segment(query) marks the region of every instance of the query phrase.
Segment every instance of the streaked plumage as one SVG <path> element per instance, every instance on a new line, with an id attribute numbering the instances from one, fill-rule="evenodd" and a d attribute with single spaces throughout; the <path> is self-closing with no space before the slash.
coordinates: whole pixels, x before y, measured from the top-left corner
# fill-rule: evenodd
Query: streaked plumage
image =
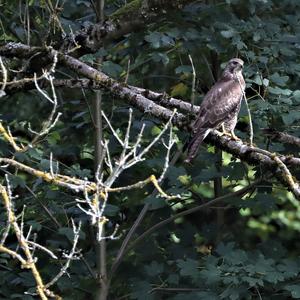
<path id="1" fill-rule="evenodd" d="M 208 92 L 202 101 L 198 115 L 193 125 L 192 139 L 188 145 L 188 150 L 186 162 L 190 162 L 196 155 L 199 147 L 202 142 L 209 133 L 210 131 L 219 127 L 224 124 L 225 129 L 234 135 L 233 131 L 237 123 L 237 119 L 241 104 L 244 88 L 245 90 L 245 82 L 242 74 L 243 62 L 241 59 L 233 58 L 227 64 L 220 78 Z"/>

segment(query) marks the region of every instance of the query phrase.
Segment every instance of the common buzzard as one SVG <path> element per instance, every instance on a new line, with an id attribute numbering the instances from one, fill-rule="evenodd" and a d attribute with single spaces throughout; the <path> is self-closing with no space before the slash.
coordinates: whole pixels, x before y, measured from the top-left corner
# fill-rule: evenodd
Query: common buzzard
<path id="1" fill-rule="evenodd" d="M 207 93 L 202 102 L 196 119 L 192 127 L 192 137 L 187 147 L 188 149 L 187 157 L 185 162 L 189 162 L 196 156 L 199 146 L 212 129 L 216 129 L 222 125 L 223 133 L 230 133 L 233 138 L 237 139 L 234 133 L 234 129 L 236 125 L 245 86 L 245 82 L 242 74 L 242 70 L 244 62 L 238 58 L 232 58 L 227 64 L 220 78 Z"/>

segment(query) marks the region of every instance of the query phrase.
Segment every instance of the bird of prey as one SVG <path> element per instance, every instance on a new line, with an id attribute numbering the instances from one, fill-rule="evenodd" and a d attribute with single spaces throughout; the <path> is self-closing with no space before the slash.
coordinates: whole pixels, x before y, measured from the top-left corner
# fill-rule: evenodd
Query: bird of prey
<path id="1" fill-rule="evenodd" d="M 202 102 L 196 119 L 192 126 L 192 137 L 187 147 L 187 157 L 185 162 L 190 162 L 196 156 L 199 146 L 212 129 L 216 129 L 222 126 L 223 133 L 228 134 L 229 132 L 233 139 L 237 139 L 234 133 L 234 129 L 236 125 L 245 87 L 245 82 L 242 74 L 242 70 L 244 63 L 240 58 L 232 58 L 227 64 L 220 78 L 219 79 L 208 92 L 205 96 Z"/>

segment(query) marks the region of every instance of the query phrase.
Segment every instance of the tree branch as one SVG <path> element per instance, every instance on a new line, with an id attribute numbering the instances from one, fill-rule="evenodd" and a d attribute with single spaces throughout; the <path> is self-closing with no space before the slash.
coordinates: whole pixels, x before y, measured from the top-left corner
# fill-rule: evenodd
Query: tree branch
<path id="1" fill-rule="evenodd" d="M 129 247 L 124 248 L 118 254 L 112 266 L 110 276 L 110 280 L 121 263 L 123 258 L 130 250 L 136 246 L 136 244 L 143 240 L 157 230 L 164 226 L 181 217 L 194 213 L 198 211 L 216 204 L 232 197 L 243 196 L 247 193 L 253 190 L 261 180 L 258 180 L 247 186 L 235 192 L 222 196 L 216 198 L 212 200 L 198 206 L 186 210 L 168 218 L 156 224 L 147 230 L 132 242 Z M 139 218 L 143 218 L 144 214 L 140 212 Z M 142 212 L 146 212 L 148 207 L 144 207 Z M 140 222 L 134 222 L 139 225 Z"/>
<path id="2" fill-rule="evenodd" d="M 173 113 L 171 110 L 163 106 L 171 102 L 168 106 L 178 106 L 185 110 L 190 107 L 190 104 L 184 102 L 173 98 L 169 98 L 168 96 L 126 85 L 115 80 L 103 73 L 73 57 L 50 49 L 40 48 L 41 49 L 34 48 L 18 43 L 10 43 L 0 48 L 0 55 L 10 57 L 28 57 L 30 54 L 43 51 L 51 60 L 57 53 L 58 62 L 80 75 L 93 81 L 103 89 L 107 91 L 137 108 L 144 113 L 148 113 L 154 117 L 166 121 L 170 119 Z M 220 136 L 217 131 L 212 131 L 205 140 L 206 143 L 210 143 L 221 149 L 246 162 L 253 165 L 259 165 L 271 171 L 278 176 L 280 170 L 276 161 L 266 154 L 258 153 L 255 148 L 241 141 L 235 141 L 225 136 Z M 190 121 L 186 116 L 180 113 L 176 113 L 172 119 L 172 123 L 183 130 L 187 130 Z M 287 167 L 300 167 L 300 159 L 292 156 L 277 155 L 278 159 L 282 161 Z M 159 104 L 149 98 L 156 99 Z M 285 185 L 286 183 L 283 179 Z"/>
<path id="3" fill-rule="evenodd" d="M 159 18 L 165 17 L 172 10 L 182 9 L 186 5 L 196 1 L 194 0 L 133 0 L 116 11 L 106 20 L 90 26 L 73 34 L 73 35 L 66 38 L 60 49 L 61 51 L 65 52 L 71 49 L 78 48 L 75 52 L 72 53 L 76 58 L 84 54 L 95 52 L 109 42 L 113 40 L 117 40 L 129 33 L 144 30 L 145 26 L 150 23 Z"/>
<path id="4" fill-rule="evenodd" d="M 274 140 L 277 142 L 294 145 L 298 147 L 300 147 L 300 138 L 294 136 L 286 133 L 284 132 L 277 131 L 276 129 L 270 128 L 265 128 L 261 130 L 264 134 L 272 140 Z"/>

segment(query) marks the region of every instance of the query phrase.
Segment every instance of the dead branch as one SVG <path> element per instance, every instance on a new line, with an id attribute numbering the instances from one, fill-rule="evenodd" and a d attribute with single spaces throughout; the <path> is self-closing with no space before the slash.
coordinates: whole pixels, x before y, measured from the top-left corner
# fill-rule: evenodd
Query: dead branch
<path id="1" fill-rule="evenodd" d="M 277 142 L 294 145 L 298 147 L 300 147 L 300 138 L 294 136 L 283 132 L 278 131 L 272 128 L 265 128 L 261 130 L 268 138 Z"/>
<path id="2" fill-rule="evenodd" d="M 168 200 L 172 200 L 180 197 L 179 195 L 171 196 L 165 193 L 160 186 L 156 176 L 152 175 L 145 179 L 129 185 L 121 187 L 111 187 L 115 182 L 122 172 L 145 160 L 145 157 L 152 148 L 162 137 L 166 131 L 170 128 L 169 144 L 164 146 L 167 148 L 166 161 L 160 177 L 161 179 L 167 171 L 170 151 L 174 143 L 172 136 L 172 119 L 176 112 L 174 111 L 171 117 L 157 136 L 147 145 L 142 150 L 142 140 L 145 124 L 143 124 L 137 137 L 134 142 L 130 142 L 130 132 L 132 124 L 132 109 L 130 109 L 129 114 L 128 125 L 125 134 L 124 139 L 122 140 L 104 113 L 103 116 L 115 138 L 122 147 L 121 153 L 115 162 L 111 162 L 109 149 L 107 141 L 103 144 L 104 148 L 103 154 L 99 165 L 101 167 L 103 160 L 109 168 L 110 173 L 105 179 L 103 172 L 101 175 L 99 166 L 95 176 L 96 182 L 95 181 L 96 188 L 90 197 L 89 194 L 88 183 L 85 184 L 86 188 L 84 190 L 84 199 L 76 199 L 78 208 L 91 218 L 91 222 L 97 229 L 97 238 L 98 242 L 107 239 L 117 239 L 116 233 L 117 233 L 118 226 L 116 226 L 112 234 L 108 236 L 103 235 L 105 225 L 108 220 L 104 214 L 110 192 L 120 192 L 135 189 L 141 189 L 147 184 L 152 183 L 160 195 Z M 85 203 L 85 207 L 81 206 Z"/>

